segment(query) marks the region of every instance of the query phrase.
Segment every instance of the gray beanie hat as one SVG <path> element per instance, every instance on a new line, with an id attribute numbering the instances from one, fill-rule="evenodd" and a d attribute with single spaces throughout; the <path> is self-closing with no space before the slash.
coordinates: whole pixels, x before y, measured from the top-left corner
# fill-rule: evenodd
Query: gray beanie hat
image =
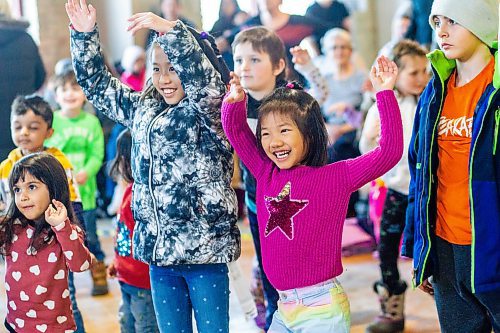
<path id="1" fill-rule="evenodd" d="M 498 8 L 498 0 L 434 0 L 429 18 L 429 22 L 432 28 L 435 29 L 433 20 L 434 16 L 439 15 L 445 16 L 453 20 L 471 32 L 483 42 L 491 48 L 493 44 L 497 39 L 499 15 Z"/>

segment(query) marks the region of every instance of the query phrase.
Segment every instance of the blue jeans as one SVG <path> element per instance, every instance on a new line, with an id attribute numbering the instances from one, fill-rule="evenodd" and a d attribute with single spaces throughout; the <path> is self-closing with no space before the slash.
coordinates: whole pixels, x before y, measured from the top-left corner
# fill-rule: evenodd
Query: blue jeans
<path id="1" fill-rule="evenodd" d="M 279 291 L 280 299 L 278 305 L 278 309 L 274 315 L 273 320 L 268 332 L 271 333 L 292 333 L 296 332 L 307 333 L 349 333 L 351 321 L 349 301 L 340 283 L 334 278 L 315 285 L 283 291 Z"/>
<path id="2" fill-rule="evenodd" d="M 83 215 L 85 225 L 86 233 L 86 239 L 88 248 L 91 253 L 94 254 L 98 261 L 104 261 L 105 255 L 101 248 L 101 244 L 97 235 L 97 228 L 96 223 L 97 217 L 95 208 L 91 210 L 84 210 L 82 215 Z"/>
<path id="3" fill-rule="evenodd" d="M 159 332 L 156 320 L 151 294 L 151 290 L 138 288 L 124 282 L 120 282 L 122 297 L 122 301 L 119 310 L 120 333 L 154 333 Z"/>
<path id="4" fill-rule="evenodd" d="M 273 319 L 273 316 L 278 307 L 278 303 L 279 297 L 278 293 L 274 287 L 270 283 L 263 269 L 260 241 L 257 217 L 254 213 L 249 210 L 248 213 L 248 217 L 252 236 L 256 254 L 261 274 L 264 297 L 267 303 L 266 306 L 266 319 L 265 330 L 266 332 L 269 328 Z"/>
<path id="5" fill-rule="evenodd" d="M 437 256 L 437 264 L 432 280 L 441 330 L 445 333 L 471 333 L 490 333 L 492 328 L 496 333 L 500 332 L 500 291 L 473 294 L 471 290 L 471 246 L 452 244 L 436 236 L 435 249 Z"/>
<path id="6" fill-rule="evenodd" d="M 198 333 L 204 333 L 229 332 L 229 284 L 228 269 L 226 264 L 202 264 L 198 265 L 150 266 L 150 275 L 153 301 L 160 332 L 193 333 L 192 320 L 192 311 L 194 311 Z"/>
<path id="7" fill-rule="evenodd" d="M 74 284 L 74 276 L 73 272 L 69 271 L 68 278 L 68 289 L 70 293 L 70 297 L 74 319 L 77 327 L 77 329 L 74 333 L 84 333 L 85 331 L 83 319 L 80 311 L 77 304 L 76 299 L 76 290 Z"/>

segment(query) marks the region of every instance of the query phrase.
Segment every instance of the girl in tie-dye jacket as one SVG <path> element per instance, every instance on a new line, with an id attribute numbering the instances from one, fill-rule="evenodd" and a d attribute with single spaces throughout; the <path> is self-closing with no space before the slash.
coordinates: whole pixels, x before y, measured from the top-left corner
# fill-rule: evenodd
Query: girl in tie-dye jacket
<path id="1" fill-rule="evenodd" d="M 66 10 L 71 21 L 71 52 L 78 81 L 91 103 L 112 119 L 130 129 L 132 136 L 132 172 L 134 180 L 132 206 L 136 223 L 133 238 L 133 252 L 135 258 L 149 264 L 154 305 L 160 327 L 179 332 L 187 325 L 191 325 L 191 307 L 195 308 L 198 329 L 209 331 L 227 331 L 228 283 L 226 263 L 236 260 L 240 254 L 240 235 L 236 223 L 237 217 L 236 198 L 230 186 L 232 171 L 232 150 L 221 128 L 220 107 L 226 88 L 217 69 L 221 67 L 205 34 L 198 35 L 179 21 L 173 22 L 165 20 L 151 13 L 139 13 L 130 18 L 129 30 L 133 33 L 142 28 L 149 28 L 158 32 L 150 57 L 153 73 L 143 93 L 134 92 L 111 75 L 105 66 L 100 48 L 94 8 L 83 1 L 68 0 Z"/>

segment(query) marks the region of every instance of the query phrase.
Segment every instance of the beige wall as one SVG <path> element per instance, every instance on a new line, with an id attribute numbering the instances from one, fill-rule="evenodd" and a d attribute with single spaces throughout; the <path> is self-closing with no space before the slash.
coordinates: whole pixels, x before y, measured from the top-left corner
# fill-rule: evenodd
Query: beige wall
<path id="1" fill-rule="evenodd" d="M 101 41 L 104 50 L 109 59 L 113 61 L 120 59 L 124 48 L 134 42 L 140 45 L 144 45 L 145 36 L 147 32 L 139 32 L 135 38 L 126 32 L 126 20 L 131 14 L 136 12 L 156 10 L 159 6 L 159 0 L 95 0 L 91 2 L 97 10 Z M 58 60 L 70 56 L 69 47 L 69 38 L 68 21 L 64 6 L 66 0 L 36 0 L 38 15 L 38 30 L 38 36 L 33 36 L 40 42 L 40 50 L 47 71 L 51 76 L 55 64 Z M 186 16 L 201 25 L 200 5 L 198 0 L 183 0 Z"/>
<path id="2" fill-rule="evenodd" d="M 93 0 L 92 2 L 98 11 L 98 22 L 100 30 L 102 45 L 110 60 L 115 61 L 120 59 L 124 48 L 133 43 L 144 45 L 147 32 L 142 30 L 133 37 L 125 31 L 127 26 L 126 19 L 133 13 L 147 11 L 153 11 L 158 12 L 159 6 L 159 0 Z M 390 24 L 394 11 L 401 0 L 364 0 L 365 5 L 362 11 L 356 12 L 353 16 L 353 30 L 354 40 L 359 52 L 368 65 L 372 62 L 379 48 L 390 39 Z M 54 65 L 59 59 L 69 56 L 69 43 L 68 20 L 64 7 L 65 0 L 34 0 L 37 4 L 39 24 L 38 28 L 41 53 L 48 72 L 52 74 Z M 200 1 L 212 1 L 210 0 L 182 0 L 184 15 L 196 23 L 201 27 Z"/>

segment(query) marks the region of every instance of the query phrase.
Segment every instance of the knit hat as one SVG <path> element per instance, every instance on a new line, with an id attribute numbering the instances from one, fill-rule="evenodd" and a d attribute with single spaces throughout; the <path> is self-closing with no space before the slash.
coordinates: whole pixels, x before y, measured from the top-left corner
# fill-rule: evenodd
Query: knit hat
<path id="1" fill-rule="evenodd" d="M 429 18 L 429 22 L 432 28 L 435 29 L 433 20 L 434 16 L 439 15 L 445 16 L 455 21 L 475 35 L 485 44 L 491 48 L 493 44 L 497 39 L 499 14 L 498 11 L 498 0 L 434 0 Z"/>

